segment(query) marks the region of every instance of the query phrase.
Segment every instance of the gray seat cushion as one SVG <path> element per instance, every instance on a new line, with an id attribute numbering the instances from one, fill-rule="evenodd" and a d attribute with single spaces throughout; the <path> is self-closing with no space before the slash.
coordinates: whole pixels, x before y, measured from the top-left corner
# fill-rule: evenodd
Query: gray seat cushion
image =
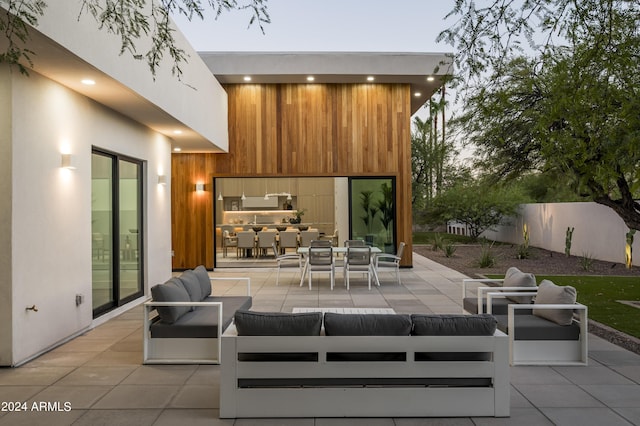
<path id="1" fill-rule="evenodd" d="M 514 303 L 514 302 L 504 297 L 498 298 L 492 298 L 492 315 L 506 315 L 508 311 L 508 305 Z M 478 304 L 477 297 L 467 297 L 463 299 L 463 306 L 464 310 L 473 314 L 478 314 Z M 487 313 L 487 308 L 486 297 L 483 300 L 483 313 Z M 523 312 L 517 311 L 517 315 Z"/>
<path id="2" fill-rule="evenodd" d="M 153 300 L 159 302 L 190 302 L 191 300 L 189 295 L 182 283 L 182 281 L 176 278 L 172 278 L 165 283 L 156 285 L 151 288 L 151 292 Z M 193 309 L 191 306 L 172 306 L 170 307 L 158 307 L 156 308 L 162 322 L 168 324 L 172 324 L 185 314 Z"/>
<path id="3" fill-rule="evenodd" d="M 169 324 L 162 320 L 153 323 L 150 328 L 152 338 L 215 338 L 219 335 L 218 330 L 218 309 L 214 306 L 199 306 L 195 310 L 186 313 L 173 323 Z M 209 297 L 204 300 L 206 302 L 223 302 L 222 333 L 230 324 L 237 309 L 250 309 L 252 302 L 251 297 L 245 296 L 230 296 L 226 297 Z"/>
<path id="4" fill-rule="evenodd" d="M 410 316 L 402 314 L 341 314 L 326 312 L 324 316 L 324 322 L 325 334 L 328 336 L 374 336 L 391 335 L 406 336 L 410 335 L 412 325 Z"/>
<path id="5" fill-rule="evenodd" d="M 575 322 L 569 325 L 559 325 L 553 322 L 534 315 L 519 315 L 514 316 L 515 326 L 515 331 L 514 340 L 578 340 L 580 336 L 580 326 Z M 506 315 L 495 316 L 498 322 L 498 329 L 508 334 L 508 320 Z"/>
<path id="6" fill-rule="evenodd" d="M 497 322 L 494 316 L 489 314 L 471 315 L 438 315 L 414 314 L 411 317 L 413 324 L 412 335 L 421 336 L 490 336 L 495 333 L 497 326 Z"/>
<path id="7" fill-rule="evenodd" d="M 321 312 L 303 313 L 257 312 L 245 310 L 239 310 L 235 313 L 234 320 L 238 335 L 251 336 L 319 336 L 322 324 L 322 316 Z"/>

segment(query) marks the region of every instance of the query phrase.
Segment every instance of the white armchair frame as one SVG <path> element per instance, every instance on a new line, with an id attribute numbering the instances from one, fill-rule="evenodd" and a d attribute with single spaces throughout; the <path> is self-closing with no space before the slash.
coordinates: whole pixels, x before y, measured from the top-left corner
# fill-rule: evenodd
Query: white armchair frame
<path id="1" fill-rule="evenodd" d="M 480 286 L 476 288 L 477 292 L 477 298 L 478 310 L 477 314 L 482 314 L 484 310 L 483 305 L 483 300 L 487 298 L 487 313 L 491 313 L 490 299 L 486 296 L 490 292 L 497 293 L 508 292 L 512 295 L 519 296 L 535 295 L 537 290 L 532 287 L 490 287 Z M 462 300 L 467 297 L 468 284 L 473 283 L 499 283 L 504 282 L 504 279 L 463 279 L 462 290 Z M 531 306 L 526 304 L 523 306 Z M 475 314 L 475 311 L 470 313 Z"/>
<path id="2" fill-rule="evenodd" d="M 520 304 L 514 303 L 508 305 L 509 355 L 511 365 L 588 365 L 588 307 L 579 303 L 571 304 Z M 561 309 L 577 311 L 578 318 L 572 320 L 579 323 L 580 330 L 579 340 L 516 340 L 514 331 L 516 310 L 523 309 L 535 309 Z M 519 291 L 487 292 L 487 313 L 491 314 L 491 303 L 493 298 L 513 296 L 537 295 L 536 291 L 527 291 L 529 292 Z"/>
<path id="3" fill-rule="evenodd" d="M 223 322 L 223 302 L 208 302 L 204 301 L 196 302 L 158 302 L 150 299 L 143 304 L 143 364 L 219 364 L 221 359 L 221 352 L 220 337 L 225 330 L 221 330 Z M 218 335 L 214 338 L 152 338 L 150 331 L 151 323 L 158 314 L 153 312 L 159 307 L 168 307 L 171 306 L 205 306 L 217 309 L 218 323 Z M 209 277 L 210 281 L 246 281 L 247 287 L 247 295 L 251 296 L 251 289 L 250 278 L 246 277 Z"/>

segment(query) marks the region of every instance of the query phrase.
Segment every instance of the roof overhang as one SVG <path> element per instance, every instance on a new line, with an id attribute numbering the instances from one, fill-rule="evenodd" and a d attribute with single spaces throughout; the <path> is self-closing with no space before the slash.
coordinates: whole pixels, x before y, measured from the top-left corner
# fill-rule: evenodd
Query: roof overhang
<path id="1" fill-rule="evenodd" d="M 37 28 L 30 28 L 27 48 L 34 52 L 31 56 L 33 64 L 23 64 L 29 69 L 48 78 L 170 138 L 173 147 L 180 147 L 183 152 L 226 152 L 228 148 L 226 93 L 187 42 L 177 33 L 178 39 L 189 55 L 188 63 L 182 65 L 184 73 L 183 80 L 179 81 L 166 67 L 162 67 L 154 78 L 145 61 L 135 60 L 129 54 L 119 55 L 118 39 L 104 30 L 98 30 L 98 24 L 89 16 L 78 17 L 78 11 L 66 5 L 59 7 L 49 6 L 39 21 Z M 0 49 L 5 49 L 8 42 L 6 37 L 0 37 Z M 96 85 L 85 85 L 81 81 L 88 78 L 95 81 Z"/>
<path id="2" fill-rule="evenodd" d="M 411 114 L 415 113 L 444 83 L 453 73 L 452 55 L 440 53 L 355 52 L 354 52 L 199 52 L 200 56 L 221 84 L 246 84 L 245 77 L 251 77 L 251 84 L 309 84 L 307 77 L 314 76 L 313 83 L 392 84 L 409 84 L 412 93 Z"/>

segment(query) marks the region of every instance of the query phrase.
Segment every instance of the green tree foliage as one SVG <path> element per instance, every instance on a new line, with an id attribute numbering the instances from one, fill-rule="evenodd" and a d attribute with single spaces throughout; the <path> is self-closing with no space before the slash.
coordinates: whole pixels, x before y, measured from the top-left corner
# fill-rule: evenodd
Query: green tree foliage
<path id="1" fill-rule="evenodd" d="M 426 210 L 424 219 L 430 222 L 445 223 L 449 221 L 457 221 L 469 227 L 471 237 L 476 238 L 483 232 L 492 228 L 502 222 L 504 218 L 516 215 L 520 204 L 530 201 L 517 186 L 512 185 L 506 186 L 496 185 L 487 180 L 477 180 L 475 181 L 461 182 L 434 198 Z"/>
<path id="2" fill-rule="evenodd" d="M 267 10 L 267 0 L 100 0 L 80 0 L 79 17 L 87 13 L 94 17 L 99 28 L 120 37 L 121 54 L 128 53 L 137 59 L 146 61 L 154 77 L 166 55 L 172 62 L 172 71 L 179 79 L 182 74 L 181 65 L 188 60 L 186 52 L 177 45 L 175 37 L 176 29 L 170 16 L 183 15 L 190 20 L 196 17 L 202 20 L 207 7 L 214 11 L 216 18 L 224 12 L 236 9 L 248 10 L 251 16 L 248 25 L 256 23 L 263 30 L 263 24 L 271 22 Z M 0 0 L 0 7 L 8 12 L 0 14 L 0 32 L 8 41 L 8 47 L 4 52 L 0 52 L 0 61 L 18 66 L 21 72 L 26 73 L 25 62 L 32 66 L 32 52 L 25 46 L 29 38 L 29 26 L 37 27 L 38 19 L 46 13 L 47 2 L 43 0 Z M 54 7 L 76 7 L 69 4 L 59 2 Z"/>
<path id="3" fill-rule="evenodd" d="M 637 200 L 640 190 L 640 75 L 637 71 L 640 67 L 640 3 L 636 0 L 528 0 L 521 2 L 496 0 L 486 7 L 477 7 L 473 0 L 459 0 L 452 13 L 462 16 L 459 22 L 439 36 L 455 44 L 461 52 L 457 62 L 467 79 L 464 113 L 459 122 L 469 141 L 477 147 L 484 166 L 502 178 L 516 177 L 531 171 L 553 171 L 567 180 L 577 193 L 613 209 L 631 229 L 640 229 L 640 204 Z M 531 58 L 522 55 L 523 38 L 535 51 Z M 542 36 L 542 43 L 535 44 L 535 31 Z"/>
<path id="4" fill-rule="evenodd" d="M 446 105 L 444 91 L 439 91 L 440 97 L 436 99 L 432 98 L 427 105 L 429 116 L 423 120 L 418 116 L 414 117 L 411 146 L 412 150 L 412 202 L 415 210 L 422 210 L 428 201 L 452 184 L 459 173 L 463 173 L 467 171 L 464 167 L 459 166 L 455 167 L 453 163 L 458 153 L 452 139 L 448 138 L 445 131 L 446 125 L 444 118 L 444 113 Z"/>

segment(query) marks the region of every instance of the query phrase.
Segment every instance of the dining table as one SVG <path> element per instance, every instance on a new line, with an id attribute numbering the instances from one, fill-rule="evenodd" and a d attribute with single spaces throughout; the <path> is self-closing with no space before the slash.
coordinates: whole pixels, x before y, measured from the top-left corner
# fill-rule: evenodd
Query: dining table
<path id="1" fill-rule="evenodd" d="M 307 246 L 297 248 L 297 253 L 305 257 L 306 259 L 301 276 L 300 285 L 301 287 L 304 283 L 305 277 L 308 272 L 308 259 L 309 247 Z M 347 253 L 348 247 L 342 246 L 336 246 L 331 248 L 334 255 Z M 374 258 L 373 254 L 374 255 L 382 252 L 380 248 L 374 246 L 370 246 L 372 256 L 370 257 L 372 262 Z M 373 268 L 373 273 L 376 285 L 380 287 L 379 277 L 378 279 L 377 271 Z"/>

